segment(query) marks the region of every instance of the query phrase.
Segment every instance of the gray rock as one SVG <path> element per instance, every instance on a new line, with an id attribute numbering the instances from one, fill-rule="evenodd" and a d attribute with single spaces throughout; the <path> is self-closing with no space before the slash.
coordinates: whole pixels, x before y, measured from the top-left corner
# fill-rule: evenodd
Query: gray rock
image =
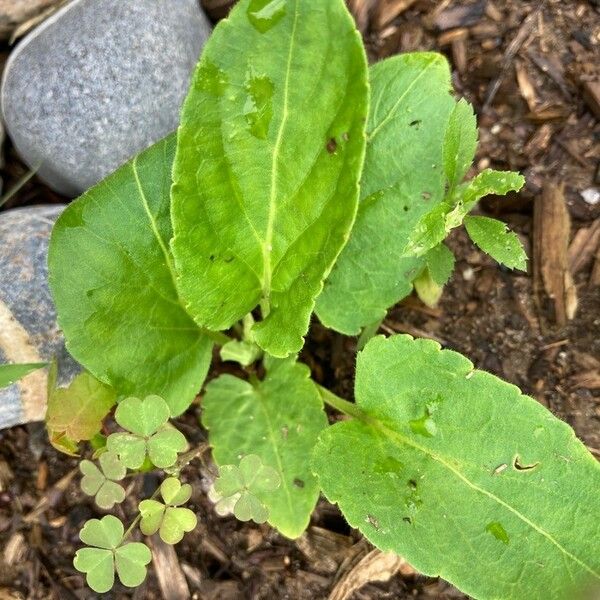
<path id="1" fill-rule="evenodd" d="M 73 0 L 26 37 L 11 54 L 5 70 L 0 98 L 7 131 L 25 162 L 32 168 L 39 167 L 38 175 L 57 191 L 70 196 L 78 195 L 114 170 L 132 156 L 177 128 L 180 107 L 202 47 L 210 32 L 210 25 L 196 0 Z"/>
<path id="2" fill-rule="evenodd" d="M 63 338 L 57 326 L 55 310 L 48 286 L 47 252 L 51 230 L 55 220 L 64 208 L 62 204 L 21 208 L 0 213 L 0 363 L 21 363 L 49 361 L 56 357 L 59 365 L 59 384 L 67 384 L 80 368 L 66 352 Z M 40 370 L 11 386 L 0 390 L 0 428 L 43 419 L 46 405 L 46 370 Z"/>

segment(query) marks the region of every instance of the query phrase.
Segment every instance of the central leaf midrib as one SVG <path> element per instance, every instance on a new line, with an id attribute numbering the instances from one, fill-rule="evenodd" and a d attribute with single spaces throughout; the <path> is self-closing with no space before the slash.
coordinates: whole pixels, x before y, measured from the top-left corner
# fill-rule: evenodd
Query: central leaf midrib
<path id="1" fill-rule="evenodd" d="M 599 573 L 565 548 L 549 533 L 528 518 L 518 510 L 497 496 L 469 480 L 462 472 L 457 469 L 444 457 L 439 455 L 387 426 L 381 421 L 375 418 L 365 414 L 367 418 L 365 422 L 396 442 L 413 448 L 439 463 L 447 469 L 470 488 L 477 492 L 482 494 L 499 504 L 515 515 L 527 525 L 544 537 L 555 546 L 566 556 L 582 567 L 596 578 L 600 579 L 600 573 Z"/>
<path id="2" fill-rule="evenodd" d="M 279 159 L 284 132 L 289 114 L 289 95 L 292 59 L 294 51 L 297 23 L 299 14 L 298 7 L 298 2 L 296 1 L 294 7 L 294 14 L 284 82 L 282 117 L 273 150 L 270 187 L 269 202 L 269 209 L 265 239 L 263 246 L 263 268 L 262 289 L 263 297 L 267 299 L 270 295 L 272 275 L 272 266 L 271 261 L 274 230 L 274 223 L 276 215 L 277 185 L 277 166 Z"/>

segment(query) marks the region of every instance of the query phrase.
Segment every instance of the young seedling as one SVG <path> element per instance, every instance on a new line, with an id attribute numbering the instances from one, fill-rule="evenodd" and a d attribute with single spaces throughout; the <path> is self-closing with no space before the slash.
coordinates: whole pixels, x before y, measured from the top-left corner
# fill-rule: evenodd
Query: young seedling
<path id="1" fill-rule="evenodd" d="M 95 592 L 102 593 L 109 591 L 114 586 L 114 575 L 116 571 L 122 584 L 128 587 L 137 587 L 143 582 L 146 576 L 146 566 L 151 560 L 151 552 L 145 544 L 137 542 L 124 542 L 124 527 L 120 520 L 109 514 L 100 520 L 94 519 L 87 521 L 80 533 L 80 539 L 87 547 L 77 551 L 74 561 L 74 565 L 77 570 L 86 574 L 87 583 Z"/>
<path id="2" fill-rule="evenodd" d="M 117 482 L 122 480 L 126 474 L 126 468 L 117 455 L 113 452 L 108 451 L 101 454 L 99 458 L 100 469 L 92 462 L 88 460 L 83 460 L 80 464 L 80 470 L 83 475 L 81 482 L 81 490 L 88 495 L 93 496 L 96 503 L 99 507 L 107 510 L 112 508 L 116 504 L 123 502 L 125 498 L 125 489 Z"/>
<path id="3" fill-rule="evenodd" d="M 118 455 L 125 466 L 131 469 L 139 469 L 144 463 L 147 456 L 155 466 L 162 468 L 170 467 L 176 463 L 178 453 L 184 451 L 188 445 L 184 436 L 178 430 L 167 424 L 170 416 L 169 407 L 161 397 L 153 395 L 142 400 L 133 397 L 127 398 L 120 402 L 115 413 L 115 421 L 128 432 L 113 433 L 107 439 L 107 448 Z"/>
<path id="4" fill-rule="evenodd" d="M 196 527 L 197 521 L 196 515 L 189 509 L 180 507 L 191 498 L 192 489 L 189 484 L 182 485 L 178 479 L 171 477 L 162 482 L 160 490 L 163 502 L 150 499 L 141 501 L 139 508 L 141 515 L 140 530 L 146 535 L 152 535 L 158 531 L 161 538 L 165 543 L 176 544 L 181 540 L 186 532 L 190 532 Z"/>
<path id="5" fill-rule="evenodd" d="M 252 520 L 257 523 L 263 523 L 267 521 L 269 514 L 268 508 L 259 500 L 259 496 L 265 493 L 273 492 L 280 486 L 280 477 L 276 470 L 262 464 L 260 457 L 253 455 L 248 455 L 241 459 L 239 466 L 233 465 L 223 465 L 219 470 L 219 476 L 214 485 L 214 490 L 218 498 L 217 505 L 217 512 L 223 512 L 230 508 L 235 516 L 241 521 L 247 521 Z"/>
<path id="6" fill-rule="evenodd" d="M 290 539 L 304 532 L 321 491 L 339 506 L 349 523 L 380 549 L 398 553 L 424 574 L 444 577 L 472 597 L 485 599 L 572 598 L 600 583 L 600 466 L 568 426 L 513 386 L 475 368 L 466 358 L 431 341 L 396 335 L 386 339 L 375 335 L 389 308 L 415 289 L 427 303 L 436 303 L 455 265 L 444 239 L 462 223 L 477 246 L 508 267 L 526 269 L 526 258 L 518 237 L 492 218 L 469 215 L 482 197 L 519 191 L 525 181 L 520 174 L 486 170 L 465 181 L 476 155 L 477 129 L 472 106 L 451 96 L 448 62 L 438 53 L 410 53 L 368 67 L 363 46 L 343 0 L 241 0 L 206 44 L 183 107 L 178 132 L 143 152 L 69 206 L 54 226 L 49 255 L 50 284 L 70 352 L 89 372 L 90 386 L 111 386 L 120 431 L 108 434 L 106 448 L 129 469 L 160 467 L 173 476 L 181 473 L 186 439 L 167 422 L 190 407 L 208 373 L 214 344 L 221 346 L 221 357 L 244 366 L 243 378 L 224 373 L 209 382 L 202 397 L 202 417 L 220 474 L 214 485 L 217 512 L 268 523 Z M 82 540 L 95 547 L 78 551 L 75 563 L 95 591 L 107 591 L 114 579 L 114 567 L 125 585 L 143 580 L 149 552 L 124 541 L 123 525 L 109 515 L 82 531 Z M 297 360 L 314 311 L 322 324 L 342 334 L 359 335 L 354 402 L 340 398 L 312 380 L 309 368 Z M 173 544 L 196 523 L 195 515 L 181 506 L 192 491 L 176 479 L 166 479 L 153 497 L 142 501 L 132 524 Z M 80 405 L 92 430 L 110 429 L 108 399 Z M 118 483 L 104 465 L 101 470 L 85 467 L 88 490 Z M 325 405 L 347 417 L 329 426 Z M 128 578 L 123 566 L 129 558 L 134 566 Z M 66 422 L 60 431 L 74 433 Z"/>

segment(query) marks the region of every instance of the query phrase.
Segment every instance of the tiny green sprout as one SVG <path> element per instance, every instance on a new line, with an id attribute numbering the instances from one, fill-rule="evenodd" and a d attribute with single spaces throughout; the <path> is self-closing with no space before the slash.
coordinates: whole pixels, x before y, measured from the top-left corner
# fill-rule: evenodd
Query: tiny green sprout
<path id="1" fill-rule="evenodd" d="M 178 453 L 183 451 L 187 446 L 187 442 L 183 434 L 168 424 L 170 413 L 167 403 L 160 396 L 152 395 L 142 400 L 133 397 L 124 399 L 118 406 L 115 413 L 116 422 L 128 431 L 111 434 L 107 440 L 107 446 L 109 450 L 118 454 L 125 466 L 131 469 L 138 469 L 143 465 L 147 455 L 155 466 L 162 468 L 169 467 L 176 463 Z"/>
<path id="2" fill-rule="evenodd" d="M 95 496 L 95 502 L 100 508 L 109 509 L 116 503 L 121 503 L 125 498 L 125 492 L 122 486 L 116 482 L 122 480 L 126 474 L 126 469 L 116 453 L 108 451 L 101 454 L 99 458 L 100 470 L 92 461 L 84 460 L 80 463 L 80 470 L 83 475 L 81 482 L 81 488 L 84 493 L 91 496 Z"/>
<path id="3" fill-rule="evenodd" d="M 183 538 L 184 533 L 192 531 L 196 527 L 197 521 L 196 515 L 189 509 L 180 506 L 189 500 L 193 488 L 188 484 L 181 484 L 177 478 L 170 477 L 161 484 L 160 490 L 164 503 L 151 499 L 144 500 L 138 505 L 141 515 L 140 530 L 146 535 L 152 535 L 158 531 L 161 538 L 166 544 L 176 544 Z"/>
<path id="4" fill-rule="evenodd" d="M 140 585 L 146 577 L 146 566 L 151 560 L 151 552 L 145 544 L 136 542 L 123 543 L 124 531 L 123 525 L 119 519 L 111 515 L 107 515 L 100 520 L 96 519 L 87 520 L 80 534 L 80 538 L 88 547 L 78 550 L 75 556 L 73 564 L 78 571 L 86 574 L 86 580 L 89 587 L 96 592 L 101 593 L 109 591 L 114 585 L 114 576 L 115 568 L 122 584 L 128 587 L 135 587 Z"/>
<path id="5" fill-rule="evenodd" d="M 258 499 L 257 494 L 274 491 L 281 483 L 279 475 L 276 470 L 268 466 L 263 465 L 260 458 L 256 455 L 247 455 L 241 459 L 239 466 L 233 465 L 225 465 L 219 468 L 219 476 L 214 485 L 214 489 L 218 498 L 216 509 L 218 513 L 222 513 L 232 506 L 233 512 L 236 518 L 242 521 L 252 520 L 257 523 L 263 523 L 267 521 L 269 515 L 267 507 Z"/>

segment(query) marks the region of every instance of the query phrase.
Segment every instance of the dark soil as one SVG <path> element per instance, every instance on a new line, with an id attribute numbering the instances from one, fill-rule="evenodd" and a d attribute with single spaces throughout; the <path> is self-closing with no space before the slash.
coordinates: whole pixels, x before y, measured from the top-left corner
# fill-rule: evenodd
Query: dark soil
<path id="1" fill-rule="evenodd" d="M 403 51 L 436 49 L 445 53 L 453 64 L 456 89 L 476 106 L 482 133 L 476 167 L 513 168 L 527 174 L 527 189 L 503 201 L 486 199 L 481 210 L 505 220 L 530 245 L 533 203 L 547 181 L 563 182 L 572 224 L 572 236 L 600 220 L 600 204 L 587 204 L 579 192 L 599 185 L 600 117 L 581 93 L 585 82 L 600 79 L 600 9 L 595 1 L 548 0 L 544 2 L 511 0 L 435 2 L 431 0 L 351 0 L 373 60 Z M 386 333 L 401 332 L 431 337 L 469 357 L 477 365 L 517 385 L 571 425 L 593 454 L 600 457 L 600 288 L 589 285 L 594 255 L 574 274 L 580 304 L 575 316 L 565 327 L 558 328 L 539 293 L 534 293 L 532 275 L 506 271 L 475 249 L 460 230 L 449 241 L 457 257 L 457 268 L 437 309 L 429 309 L 412 296 L 393 308 L 382 328 Z M 199 527 L 178 545 L 174 568 L 183 570 L 193 597 L 208 600 L 288 598 L 294 600 L 327 598 L 333 586 L 370 547 L 357 532 L 350 529 L 336 508 L 321 500 L 307 533 L 296 543 L 283 538 L 269 528 L 218 517 L 204 494 L 212 478 L 211 465 L 194 462 L 183 474 L 193 487 L 192 507 L 200 517 Z M 77 478 L 62 480 L 76 469 L 77 461 L 57 454 L 48 444 L 41 425 L 0 431 L 0 600 L 94 598 L 72 566 L 72 556 L 79 545 L 78 532 L 86 519 L 101 514 L 78 489 Z M 317 379 L 349 399 L 352 395 L 356 340 L 332 334 L 315 322 L 302 355 Z M 371 583 L 354 593 L 353 599 L 465 598 L 446 582 L 415 575 L 398 575 L 385 583 Z M 33 177 L 4 207 L 65 201 Z M 163 598 L 153 569 L 144 585 L 134 593 L 118 587 L 104 598 Z M 7 141 L 2 175 L 6 191 L 27 171 Z M 122 508 L 126 517 L 135 513 L 135 499 L 156 487 L 154 474 L 137 481 Z M 178 423 L 193 443 L 202 443 L 205 434 L 197 427 L 198 405 Z M 204 0 L 214 17 L 222 16 L 231 1 Z M 513 57 L 506 53 L 519 33 L 525 36 Z M 522 30 L 527 15 L 538 9 L 527 31 Z M 396 15 L 392 8 L 411 5 Z M 534 91 L 535 101 L 526 98 L 528 89 Z M 496 95 L 485 104 L 496 82 Z"/>

